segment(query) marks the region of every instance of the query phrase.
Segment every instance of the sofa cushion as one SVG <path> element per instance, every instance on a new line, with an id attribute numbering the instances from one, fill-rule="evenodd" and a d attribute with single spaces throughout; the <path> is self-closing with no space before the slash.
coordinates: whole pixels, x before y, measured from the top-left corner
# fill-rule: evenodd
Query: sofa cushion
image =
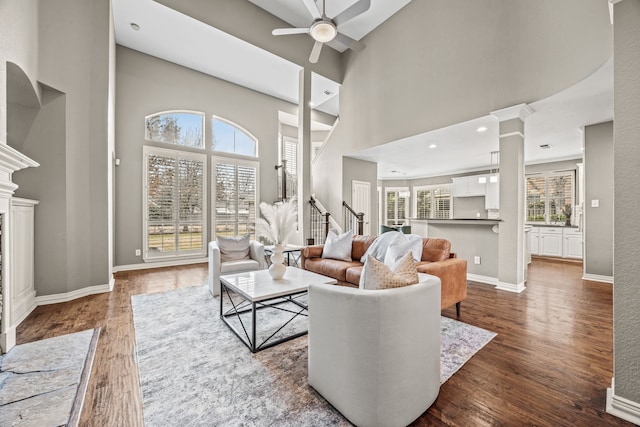
<path id="1" fill-rule="evenodd" d="M 225 262 L 220 265 L 220 272 L 224 274 L 228 274 L 237 272 L 241 272 L 253 270 L 259 270 L 260 266 L 257 260 L 249 259 L 247 260 L 242 260 Z"/>
<path id="2" fill-rule="evenodd" d="M 322 253 L 322 258 L 326 258 L 344 261 L 352 261 L 351 257 L 353 234 L 353 230 L 346 231 L 348 232 L 343 233 L 338 236 L 335 232 L 329 230 Z"/>
<path id="3" fill-rule="evenodd" d="M 369 255 L 365 264 L 360 278 L 359 287 L 363 289 L 375 290 L 396 288 L 415 284 L 419 282 L 419 278 L 416 268 L 416 263 L 411 253 L 407 253 L 397 264 L 393 270 L 375 258 Z"/>
<path id="4" fill-rule="evenodd" d="M 305 269 L 322 275 L 334 278 L 339 281 L 346 282 L 346 272 L 351 267 L 361 266 L 362 264 L 356 261 L 343 261 L 330 259 L 316 258 L 305 260 Z"/>
<path id="5" fill-rule="evenodd" d="M 377 240 L 377 236 L 372 236 L 354 235 L 352 243 L 352 251 L 351 255 L 353 260 L 360 260 L 361 262 L 365 262 L 362 258 L 364 255 L 375 242 Z"/>
<path id="6" fill-rule="evenodd" d="M 350 267 L 347 269 L 346 274 L 346 281 L 350 283 L 351 284 L 359 284 L 362 271 L 363 271 L 363 266 L 364 265 L 360 264 L 358 266 Z"/>
<path id="7" fill-rule="evenodd" d="M 427 261 L 434 262 L 443 261 L 450 258 L 451 243 L 447 239 L 432 238 L 427 238 L 423 240 L 423 248 L 422 252 L 421 261 Z"/>
<path id="8" fill-rule="evenodd" d="M 250 236 L 248 235 L 234 237 L 230 237 L 218 235 L 216 237 L 220 251 L 221 262 L 227 262 L 245 260 L 250 260 Z"/>

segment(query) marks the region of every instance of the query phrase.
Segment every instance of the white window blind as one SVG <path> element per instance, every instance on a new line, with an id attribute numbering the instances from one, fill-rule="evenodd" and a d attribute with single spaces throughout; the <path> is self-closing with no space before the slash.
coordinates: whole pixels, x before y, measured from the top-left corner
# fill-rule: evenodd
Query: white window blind
<path id="1" fill-rule="evenodd" d="M 206 160 L 205 155 L 156 148 L 145 146 L 143 152 L 145 166 L 144 185 L 147 194 L 143 201 L 145 235 L 144 233 L 145 260 L 181 256 L 193 256 L 207 254 L 204 242 L 206 236 L 204 199 L 206 180 L 204 167 Z"/>
<path id="2" fill-rule="evenodd" d="M 414 187 L 413 191 L 414 195 L 414 207 L 417 219 L 449 219 L 451 214 L 451 192 L 449 186 L 428 186 L 424 187 Z"/>
<path id="3" fill-rule="evenodd" d="M 257 202 L 258 174 L 258 163 L 232 159 L 219 158 L 213 157 L 214 197 L 214 221 L 216 235 L 235 236 L 248 234 L 254 237 Z"/>
<path id="4" fill-rule="evenodd" d="M 406 222 L 408 211 L 408 197 L 404 197 L 403 194 L 408 191 L 408 188 L 387 188 L 385 191 L 386 195 L 385 199 L 386 223 L 389 226 L 404 224 Z"/>
<path id="5" fill-rule="evenodd" d="M 549 224 L 558 223 L 564 223 L 571 220 L 574 205 L 575 183 L 575 171 L 567 171 L 565 172 L 552 172 L 543 174 L 529 175 L 526 178 L 526 209 L 528 222 L 537 222 Z"/>

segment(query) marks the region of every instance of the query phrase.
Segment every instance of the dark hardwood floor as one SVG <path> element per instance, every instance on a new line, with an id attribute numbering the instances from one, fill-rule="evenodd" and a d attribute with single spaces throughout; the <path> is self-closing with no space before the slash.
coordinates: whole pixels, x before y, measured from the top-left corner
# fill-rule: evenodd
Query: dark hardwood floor
<path id="1" fill-rule="evenodd" d="M 496 332 L 497 336 L 444 384 L 434 405 L 412 425 L 419 426 L 629 426 L 633 425 L 605 413 L 605 396 L 612 377 L 612 285 L 581 280 L 582 265 L 537 259 L 530 265 L 527 289 L 521 295 L 495 290 L 492 286 L 469 282 L 469 295 L 462 305 L 461 321 Z M 142 426 L 143 420 L 136 362 L 134 357 L 135 345 L 130 298 L 132 294 L 151 293 L 201 284 L 207 275 L 206 264 L 118 273 L 113 293 L 90 296 L 66 303 L 39 307 L 18 327 L 18 344 L 98 327 L 102 328 L 81 420 L 82 426 Z M 443 315 L 455 318 L 455 306 L 443 311 Z"/>

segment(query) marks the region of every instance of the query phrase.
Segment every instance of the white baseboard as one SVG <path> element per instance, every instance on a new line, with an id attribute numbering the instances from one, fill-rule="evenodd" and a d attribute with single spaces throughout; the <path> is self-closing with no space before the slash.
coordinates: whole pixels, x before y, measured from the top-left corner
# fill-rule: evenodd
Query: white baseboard
<path id="1" fill-rule="evenodd" d="M 204 257 L 204 258 L 191 259 L 175 260 L 161 261 L 126 265 L 118 266 L 114 266 L 113 272 L 129 271 L 146 269 L 150 269 L 164 267 L 168 267 L 193 264 L 206 263 L 208 262 L 208 258 Z"/>
<path id="2" fill-rule="evenodd" d="M 640 426 L 640 403 L 631 401 L 625 398 L 615 395 L 615 379 L 612 379 L 612 384 L 611 388 L 607 388 L 606 407 L 606 412 L 620 418 Z"/>
<path id="3" fill-rule="evenodd" d="M 503 282 L 498 281 L 498 284 L 496 285 L 496 289 L 512 292 L 519 293 L 523 292 L 526 288 L 524 282 L 522 282 L 518 284 Z"/>
<path id="4" fill-rule="evenodd" d="M 611 276 L 607 276 L 599 275 L 584 273 L 582 279 L 585 280 L 595 281 L 607 283 L 613 284 L 613 277 Z"/>
<path id="5" fill-rule="evenodd" d="M 35 290 L 31 296 L 28 300 L 28 302 L 18 309 L 18 311 L 14 313 L 15 319 L 12 314 L 12 324 L 16 326 L 20 324 L 37 306 L 35 302 Z"/>
<path id="6" fill-rule="evenodd" d="M 498 279 L 494 277 L 480 275 L 469 273 L 467 273 L 467 280 L 491 285 L 496 286 L 498 283 Z"/>
<path id="7" fill-rule="evenodd" d="M 38 296 L 34 299 L 37 306 L 66 302 L 86 296 L 101 293 L 110 292 L 113 287 L 110 280 L 110 284 L 97 285 L 79 289 L 70 292 L 57 294 Z"/>
<path id="8" fill-rule="evenodd" d="M 3 354 L 7 352 L 16 345 L 16 326 L 8 327 L 5 332 L 0 334 L 0 354 Z"/>

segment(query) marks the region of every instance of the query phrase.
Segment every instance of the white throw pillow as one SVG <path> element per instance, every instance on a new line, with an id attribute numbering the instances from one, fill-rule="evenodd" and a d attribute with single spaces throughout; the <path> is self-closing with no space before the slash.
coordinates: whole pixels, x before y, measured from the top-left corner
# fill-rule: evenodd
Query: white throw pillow
<path id="1" fill-rule="evenodd" d="M 361 257 L 360 262 L 364 264 L 366 261 L 368 255 L 370 255 L 382 262 L 384 262 L 386 252 L 389 245 L 396 237 L 401 232 L 395 231 L 389 231 L 377 236 L 373 243 L 369 247 L 363 256 Z"/>
<path id="2" fill-rule="evenodd" d="M 398 263 L 393 270 L 369 254 L 365 263 L 360 277 L 359 288 L 362 289 L 374 290 L 396 288 L 415 284 L 419 282 L 419 277 L 417 271 L 416 263 L 411 254 L 407 253 Z"/>
<path id="3" fill-rule="evenodd" d="M 233 237 L 229 237 L 217 235 L 216 237 L 221 255 L 221 261 L 224 262 L 247 260 L 251 259 L 249 254 L 250 246 L 250 235 L 248 235 Z"/>
<path id="4" fill-rule="evenodd" d="M 352 261 L 351 254 L 352 249 L 353 231 L 350 230 L 338 236 L 335 232 L 329 230 L 325 243 L 321 257 L 346 261 Z"/>
<path id="5" fill-rule="evenodd" d="M 413 258 L 416 262 L 420 261 L 422 256 L 423 242 L 422 238 L 418 235 L 413 234 L 407 235 L 400 233 L 389 243 L 384 259 L 384 264 L 393 269 L 403 256 L 408 253 L 412 254 Z"/>

